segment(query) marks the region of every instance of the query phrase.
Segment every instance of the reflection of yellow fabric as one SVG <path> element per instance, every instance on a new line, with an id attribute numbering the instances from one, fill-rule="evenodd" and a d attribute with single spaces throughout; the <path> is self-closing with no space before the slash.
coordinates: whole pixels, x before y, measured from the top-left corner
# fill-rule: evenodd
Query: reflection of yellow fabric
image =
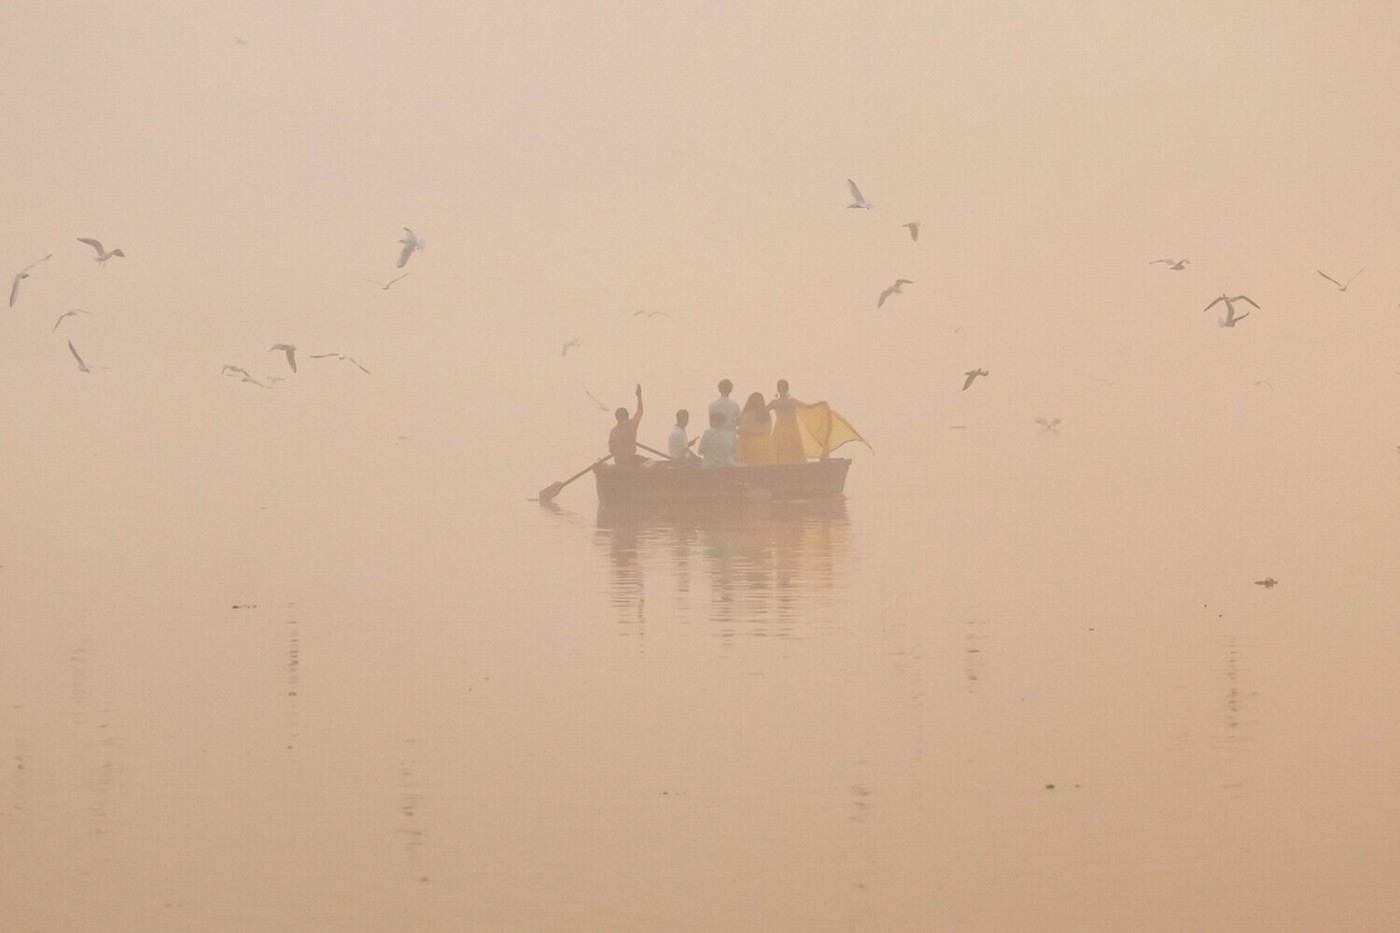
<path id="1" fill-rule="evenodd" d="M 804 451 L 808 458 L 824 457 L 848 442 L 858 441 L 870 446 L 851 424 L 825 402 L 817 402 L 798 407 L 796 412 L 801 432 Z"/>

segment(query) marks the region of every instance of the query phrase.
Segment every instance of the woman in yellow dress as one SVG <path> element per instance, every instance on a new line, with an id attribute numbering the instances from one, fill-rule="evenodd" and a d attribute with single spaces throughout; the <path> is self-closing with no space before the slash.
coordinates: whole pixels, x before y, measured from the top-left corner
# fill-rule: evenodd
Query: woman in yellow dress
<path id="1" fill-rule="evenodd" d="M 789 383 L 785 380 L 779 380 L 777 384 L 778 396 L 767 404 L 767 408 L 772 410 L 776 416 L 771 436 L 771 442 L 775 463 L 803 463 L 807 460 L 798 426 L 797 409 L 806 405 L 789 395 Z"/>
<path id="2" fill-rule="evenodd" d="M 770 464 L 775 462 L 772 434 L 772 421 L 761 393 L 755 392 L 750 395 L 741 413 L 738 432 L 738 446 L 737 459 L 740 464 Z"/>

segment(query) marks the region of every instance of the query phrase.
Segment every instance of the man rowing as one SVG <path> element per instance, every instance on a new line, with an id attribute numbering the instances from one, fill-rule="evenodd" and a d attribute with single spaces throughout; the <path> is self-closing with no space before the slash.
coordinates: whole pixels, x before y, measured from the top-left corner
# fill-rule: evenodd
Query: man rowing
<path id="1" fill-rule="evenodd" d="M 615 410 L 616 423 L 610 432 L 608 446 L 615 463 L 620 466 L 634 466 L 646 460 L 637 453 L 636 433 L 644 411 L 641 385 L 637 384 L 636 389 L 637 406 L 635 413 L 629 418 L 627 408 L 621 407 Z"/>

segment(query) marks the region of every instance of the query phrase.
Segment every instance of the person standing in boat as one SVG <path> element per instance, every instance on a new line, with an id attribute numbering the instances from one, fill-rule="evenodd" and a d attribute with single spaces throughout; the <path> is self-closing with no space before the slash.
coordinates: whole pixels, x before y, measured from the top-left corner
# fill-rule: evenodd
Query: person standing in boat
<path id="1" fill-rule="evenodd" d="M 771 464 L 775 462 L 774 443 L 772 437 L 772 420 L 761 392 L 753 392 L 746 401 L 739 419 L 737 460 L 741 464 Z"/>
<path id="2" fill-rule="evenodd" d="M 737 431 L 741 413 L 739 404 L 729 397 L 733 387 L 732 382 L 727 378 L 720 381 L 717 386 L 720 396 L 709 404 L 709 411 L 711 415 L 717 412 L 721 413 L 725 418 L 725 427 L 732 431 Z"/>
<path id="3" fill-rule="evenodd" d="M 635 414 L 629 418 L 626 408 L 619 407 L 615 412 L 617 424 L 611 429 L 608 444 L 610 453 L 618 466 L 635 466 L 646 459 L 637 454 L 636 433 L 643 414 L 643 402 L 641 385 L 637 384 L 636 389 L 637 406 Z"/>
<path id="4" fill-rule="evenodd" d="M 668 437 L 668 453 L 672 462 L 694 462 L 697 458 L 690 450 L 690 440 L 687 434 L 687 427 L 689 420 L 689 412 L 685 408 L 676 412 L 676 422 Z"/>
<path id="5" fill-rule="evenodd" d="M 725 415 L 719 411 L 710 411 L 710 428 L 705 431 L 699 442 L 698 447 L 702 460 L 701 468 L 726 467 L 735 465 L 735 451 L 737 444 L 736 432 L 725 426 Z"/>
<path id="6" fill-rule="evenodd" d="M 777 382 L 777 396 L 765 406 L 775 413 L 775 422 L 772 429 L 771 442 L 773 456 L 776 463 L 803 463 L 807 460 L 798 424 L 797 409 L 807 405 L 789 394 L 789 383 L 783 378 Z"/>

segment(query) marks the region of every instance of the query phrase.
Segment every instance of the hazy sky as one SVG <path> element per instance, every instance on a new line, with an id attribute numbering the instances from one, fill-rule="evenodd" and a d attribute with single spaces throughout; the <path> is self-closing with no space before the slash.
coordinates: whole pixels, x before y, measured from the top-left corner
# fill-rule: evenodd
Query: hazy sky
<path id="1" fill-rule="evenodd" d="M 352 353 L 374 371 L 373 383 L 321 366 L 291 389 L 380 410 L 385 428 L 433 413 L 561 447 L 560 463 L 589 457 L 608 425 L 582 392 L 624 405 L 640 380 L 658 417 L 706 402 L 718 377 L 731 376 L 742 394 L 787 376 L 800 398 L 828 397 L 885 451 L 925 427 L 967 420 L 960 373 L 984 365 L 983 417 L 1071 416 L 1111 379 L 1136 413 L 1197 421 L 1258 379 L 1303 391 L 1293 410 L 1328 422 L 1391 391 L 1400 284 L 1393 161 L 1399 146 L 1400 11 L 1377 3 L 1185 3 L 1162 8 L 1123 3 L 556 3 L 19 3 L 0 14 L 14 42 L 0 69 L 7 133 L 0 254 L 6 278 L 50 251 L 0 326 L 0 379 L 12 398 L 74 389 L 64 335 L 109 371 L 89 379 L 141 402 L 182 398 L 238 418 L 247 405 L 272 404 L 212 377 L 225 362 L 278 372 L 271 342 Z M 1250 294 L 1266 309 L 1230 332 L 1199 310 L 1221 291 Z M 403 225 L 428 241 L 389 293 L 359 280 L 390 277 Z M 128 253 L 100 270 L 76 236 L 94 236 Z M 898 276 L 916 283 L 877 312 L 874 299 Z M 1345 275 L 1368 269 L 1344 296 L 1315 274 Z M 73 306 L 98 312 L 48 333 L 58 313 Z M 877 207 L 846 210 L 848 176 Z M 1191 258 L 1187 273 L 1146 264 L 1159 257 Z M 528 442 L 507 456 L 531 463 L 541 452 Z M 666 310 L 673 319 L 633 320 L 637 309 Z M 917 245 L 900 225 L 923 221 Z"/>
<path id="2" fill-rule="evenodd" d="M 44 255 L 0 319 L 0 675 L 7 775 L 1 859 L 28 895 L 0 908 L 49 921 L 58 905 L 98 929 L 274 921 L 375 909 L 401 923 L 408 904 L 456 930 L 464 917 L 559 918 L 694 916 L 698 927 L 781 929 L 753 905 L 828 922 L 833 901 L 880 930 L 902 916 L 973 929 L 1000 915 L 1073 925 L 1077 906 L 1112 930 L 1228 904 L 1222 921 L 1372 917 L 1386 910 L 1395 851 L 1393 671 L 1400 382 L 1400 5 L 1382 2 L 714 2 L 5 0 L 1 5 L 0 286 Z M 839 521 L 640 531 L 597 523 L 587 476 L 548 513 L 524 500 L 604 454 L 610 413 L 645 384 L 642 442 L 661 447 L 675 407 L 703 408 L 725 376 L 741 397 L 786 377 L 799 399 L 827 399 L 864 433 Z M 1228 330 L 1202 308 L 1224 291 L 1263 306 Z M 389 291 L 401 233 L 406 225 L 427 241 Z M 224 363 L 287 379 L 270 390 L 219 376 Z M 401 849 L 413 822 L 430 828 L 422 857 Z M 127 254 L 98 266 L 83 236 Z M 1318 276 L 1364 269 L 1344 294 Z M 876 205 L 849 211 L 848 177 Z M 897 277 L 913 281 L 877 311 L 876 298 Z M 300 373 L 268 346 L 298 344 Z M 347 352 L 372 371 L 309 356 Z"/>

